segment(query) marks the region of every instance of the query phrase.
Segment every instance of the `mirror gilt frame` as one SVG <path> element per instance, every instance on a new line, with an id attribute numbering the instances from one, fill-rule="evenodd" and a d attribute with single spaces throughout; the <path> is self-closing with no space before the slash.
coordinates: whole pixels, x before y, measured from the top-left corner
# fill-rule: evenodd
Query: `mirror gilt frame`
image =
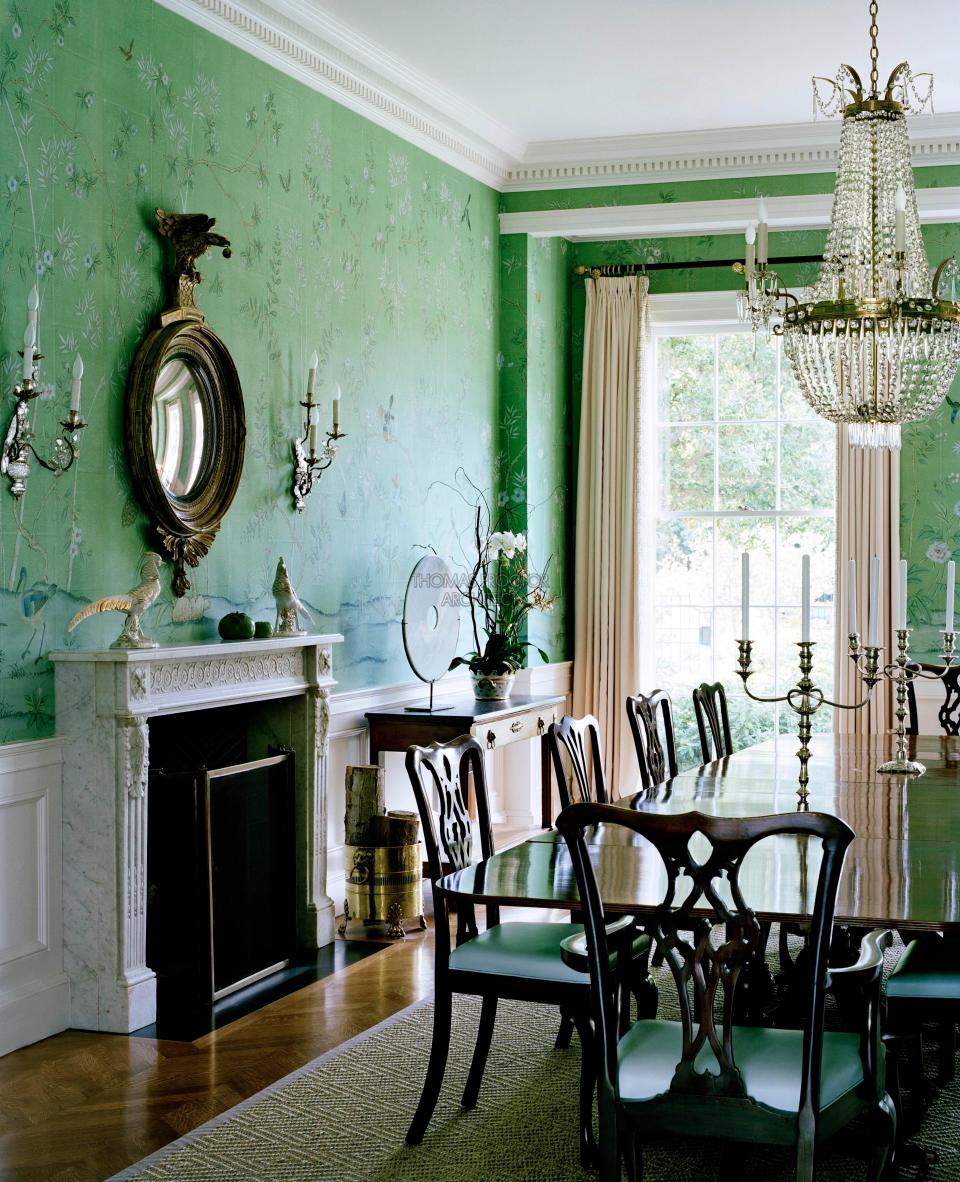
<path id="1" fill-rule="evenodd" d="M 246 427 L 243 397 L 238 375 L 227 346 L 206 323 L 194 300 L 194 288 L 202 279 L 194 264 L 209 246 L 222 247 L 224 257 L 230 257 L 229 240 L 211 231 L 215 220 L 203 214 L 179 214 L 156 210 L 159 232 L 172 243 L 176 254 L 173 303 L 159 316 L 160 323 L 141 341 L 128 374 L 124 429 L 126 446 L 134 490 L 174 568 L 173 592 L 179 598 L 191 587 L 184 567 L 195 567 L 210 548 L 238 488 L 244 460 Z M 177 359 L 186 363 L 200 391 L 207 435 L 199 476 L 190 493 L 178 497 L 165 488 L 158 474 L 153 442 L 154 393 L 160 371 L 167 362 Z"/>

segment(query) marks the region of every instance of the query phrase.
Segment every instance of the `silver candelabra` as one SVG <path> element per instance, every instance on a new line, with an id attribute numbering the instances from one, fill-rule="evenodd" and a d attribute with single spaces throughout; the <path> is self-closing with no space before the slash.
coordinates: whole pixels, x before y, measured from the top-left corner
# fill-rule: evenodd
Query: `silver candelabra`
<path id="1" fill-rule="evenodd" d="M 737 674 L 742 680 L 745 692 L 752 700 L 763 703 L 786 703 L 798 716 L 798 735 L 801 745 L 797 753 L 800 763 L 798 798 L 800 809 L 808 809 L 808 764 L 810 757 L 809 741 L 812 734 L 811 718 L 824 703 L 837 709 L 850 710 L 860 709 L 867 704 L 880 677 L 878 670 L 880 648 L 868 645 L 862 650 L 863 664 L 859 659 L 859 638 L 857 638 L 858 652 L 856 658 L 868 691 L 861 702 L 846 704 L 829 700 L 811 678 L 814 642 L 807 640 L 798 641 L 800 678 L 784 695 L 766 696 L 755 694 L 749 688 L 748 679 L 756 671 L 751 668 L 753 640 L 737 640 L 739 655 Z M 853 637 L 851 637 L 851 657 L 853 652 Z"/>

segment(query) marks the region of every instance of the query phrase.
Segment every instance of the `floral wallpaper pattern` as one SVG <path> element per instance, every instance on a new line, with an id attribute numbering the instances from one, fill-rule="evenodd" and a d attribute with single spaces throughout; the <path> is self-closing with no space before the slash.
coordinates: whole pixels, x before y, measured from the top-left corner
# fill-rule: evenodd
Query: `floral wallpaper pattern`
<path id="1" fill-rule="evenodd" d="M 320 629 L 345 633 L 336 671 L 343 688 L 407 681 L 398 620 L 407 576 L 425 544 L 449 554 L 465 522 L 463 504 L 446 486 L 461 464 L 480 486 L 492 486 L 497 445 L 497 197 L 492 191 L 155 4 L 105 0 L 7 0 L 0 27 L 0 377 L 8 393 L 17 379 L 28 289 L 39 284 L 43 395 L 33 407 L 38 449 L 49 449 L 67 406 L 74 354 L 84 356 L 83 416 L 87 421 L 78 462 L 58 479 L 35 466 L 21 501 L 0 486 L 0 741 L 48 736 L 53 726 L 51 647 L 107 645 L 119 629 L 120 616 L 102 616 L 67 636 L 64 626 L 83 602 L 133 586 L 141 553 L 152 543 L 128 478 L 121 433 L 125 380 L 133 350 L 163 304 L 165 257 L 154 228 L 154 208 L 211 213 L 234 246 L 230 261 L 213 252 L 202 259 L 198 304 L 234 354 L 244 391 L 248 426 L 246 463 L 239 493 L 209 556 L 194 572 L 189 597 L 175 601 L 167 588 L 144 622 L 160 641 L 216 639 L 216 620 L 230 609 L 272 619 L 270 584 L 280 554 Z M 307 356 L 319 351 L 318 399 L 328 409 L 336 382 L 342 387 L 342 451 L 299 515 L 290 501 L 290 443 L 298 427 Z M 3 431 L 14 403 L 6 396 Z"/>

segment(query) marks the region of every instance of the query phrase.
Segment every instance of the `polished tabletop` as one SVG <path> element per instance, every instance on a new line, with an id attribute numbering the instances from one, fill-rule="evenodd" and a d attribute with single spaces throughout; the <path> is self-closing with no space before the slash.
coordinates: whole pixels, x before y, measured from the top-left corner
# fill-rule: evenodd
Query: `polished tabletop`
<path id="1" fill-rule="evenodd" d="M 875 769 L 894 754 L 892 736 L 816 735 L 811 742 L 809 809 L 842 817 L 857 835 L 847 854 L 837 900 L 837 922 L 869 926 L 887 924 L 904 929 L 960 929 L 960 739 L 944 736 L 911 738 L 910 754 L 928 767 L 923 777 L 881 774 Z M 797 738 L 785 735 L 710 764 L 687 771 L 657 787 L 621 798 L 617 804 L 625 808 L 661 812 L 699 811 L 711 815 L 744 816 L 794 812 L 797 808 Z M 446 893 L 507 904 L 565 908 L 578 905 L 577 889 L 567 849 L 555 832 L 549 831 L 441 880 Z M 746 857 L 740 879 L 746 900 L 763 919 L 798 920 L 811 913 L 819 860 L 819 843 L 785 836 L 763 841 Z M 650 844 L 633 834 L 603 826 L 587 836 L 606 909 L 612 913 L 649 911 L 661 901 L 665 880 L 659 857 Z"/>

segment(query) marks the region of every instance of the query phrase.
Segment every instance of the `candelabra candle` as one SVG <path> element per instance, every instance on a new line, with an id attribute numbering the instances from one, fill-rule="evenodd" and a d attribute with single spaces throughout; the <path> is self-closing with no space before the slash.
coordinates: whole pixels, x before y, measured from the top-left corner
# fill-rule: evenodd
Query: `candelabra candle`
<path id="1" fill-rule="evenodd" d="M 926 770 L 925 765 L 909 757 L 907 752 L 906 729 L 908 684 L 918 679 L 931 680 L 941 680 L 946 677 L 955 659 L 955 632 L 951 629 L 942 631 L 943 641 L 942 658 L 945 666 L 939 670 L 931 669 L 925 670 L 918 664 L 908 659 L 910 628 L 898 627 L 895 633 L 897 640 L 897 655 L 894 661 L 884 666 L 880 674 L 894 683 L 896 693 L 896 711 L 897 721 L 895 758 L 880 765 L 878 772 L 908 775 L 922 775 Z"/>
<path id="2" fill-rule="evenodd" d="M 868 691 L 862 701 L 846 704 L 827 699 L 822 691 L 812 679 L 814 642 L 807 640 L 798 641 L 800 678 L 783 696 L 764 696 L 755 694 L 749 689 L 748 680 L 755 671 L 752 667 L 752 640 L 737 640 L 739 655 L 737 674 L 741 679 L 747 696 L 760 703 L 786 703 L 798 716 L 798 734 L 800 745 L 797 754 L 800 764 L 798 796 L 798 809 L 808 810 L 809 786 L 808 766 L 811 754 L 809 744 L 812 734 L 812 717 L 822 705 L 845 710 L 861 709 L 868 703 L 878 680 L 879 649 L 872 645 L 860 650 L 859 637 L 854 633 L 850 638 L 851 655 L 859 662 L 862 656 L 864 663 L 861 670 Z"/>

